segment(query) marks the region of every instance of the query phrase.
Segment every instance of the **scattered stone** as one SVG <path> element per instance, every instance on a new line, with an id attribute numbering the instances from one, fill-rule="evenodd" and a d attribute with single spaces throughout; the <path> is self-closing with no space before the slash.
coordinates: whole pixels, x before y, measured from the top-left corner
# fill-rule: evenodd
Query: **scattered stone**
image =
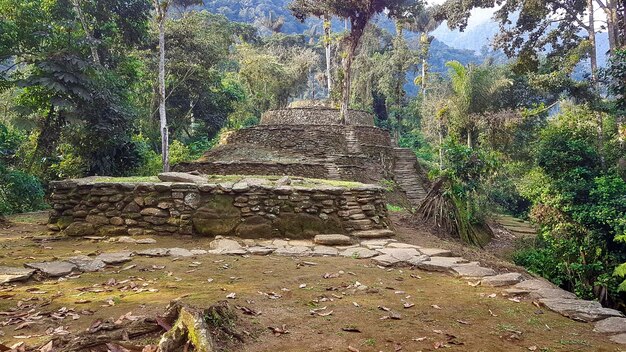
<path id="1" fill-rule="evenodd" d="M 116 239 L 115 242 L 122 243 L 136 243 L 136 241 L 134 238 L 127 236 L 121 236 Z"/>
<path id="2" fill-rule="evenodd" d="M 186 249 L 182 248 L 169 248 L 168 252 L 170 256 L 175 257 L 191 257 L 195 255 L 190 251 Z"/>
<path id="3" fill-rule="evenodd" d="M 178 172 L 167 172 L 165 173 L 160 173 L 158 176 L 159 179 L 164 182 L 187 183 L 208 183 L 208 180 L 206 176 L 201 176 Z"/>
<path id="4" fill-rule="evenodd" d="M 458 276 L 471 278 L 475 278 L 495 275 L 497 273 L 493 269 L 489 268 L 482 267 L 478 265 L 470 264 L 461 265 L 452 267 L 451 270 L 452 273 Z"/>
<path id="5" fill-rule="evenodd" d="M 28 280 L 32 276 L 35 271 L 34 269 L 0 266 L 0 284 Z"/>
<path id="6" fill-rule="evenodd" d="M 469 262 L 463 258 L 459 257 L 430 257 L 430 260 L 422 262 L 415 266 L 421 269 L 428 271 L 447 272 L 453 267 L 465 263 Z"/>
<path id="7" fill-rule="evenodd" d="M 594 332 L 605 333 L 626 333 L 626 318 L 616 317 L 612 317 L 599 321 L 595 323 Z"/>
<path id="8" fill-rule="evenodd" d="M 352 241 L 350 237 L 348 236 L 337 234 L 331 234 L 327 235 L 319 235 L 315 236 L 314 241 L 312 241 L 316 244 L 333 246 L 331 245 L 350 245 Z"/>
<path id="9" fill-rule="evenodd" d="M 51 277 L 57 277 L 64 276 L 70 274 L 73 270 L 77 269 L 77 266 L 68 262 L 60 261 L 54 261 L 50 262 L 28 263 L 24 265 L 29 268 L 35 269 L 41 272 L 45 275 Z"/>
<path id="10" fill-rule="evenodd" d="M 236 183 L 232 186 L 232 190 L 235 192 L 245 192 L 249 190 L 250 189 L 250 185 L 246 182 L 242 180 L 242 181 Z"/>
<path id="11" fill-rule="evenodd" d="M 226 251 L 234 250 L 238 250 L 242 249 L 242 246 L 236 241 L 231 239 L 223 238 L 217 238 L 209 244 L 209 248 L 219 253 Z"/>
<path id="12" fill-rule="evenodd" d="M 366 239 L 385 238 L 392 237 L 396 234 L 392 231 L 387 229 L 383 229 L 381 230 L 370 230 L 353 232 L 352 235 L 356 237 Z"/>
<path id="13" fill-rule="evenodd" d="M 274 254 L 282 256 L 293 256 L 298 257 L 303 256 L 307 256 L 311 255 L 311 251 L 309 247 L 299 246 L 292 246 L 288 247 L 283 247 L 277 248 L 274 252 Z"/>
<path id="14" fill-rule="evenodd" d="M 519 273 L 507 273 L 498 275 L 485 277 L 481 280 L 481 284 L 484 286 L 498 287 L 514 285 L 523 281 L 523 276 Z"/>
<path id="15" fill-rule="evenodd" d="M 430 257 L 422 254 L 423 255 L 415 256 L 405 261 L 408 264 L 412 266 L 417 266 L 422 263 L 430 260 Z"/>
<path id="16" fill-rule="evenodd" d="M 93 224 L 84 222 L 72 222 L 64 231 L 63 229 L 63 234 L 67 236 L 74 237 L 80 237 L 89 236 L 95 234 L 95 228 Z"/>
<path id="17" fill-rule="evenodd" d="M 126 251 L 120 251 L 122 252 L 103 253 L 94 258 L 102 261 L 106 264 L 119 264 L 127 262 L 132 260 L 131 257 L 133 253 L 134 252 Z"/>
<path id="18" fill-rule="evenodd" d="M 533 299 L 540 299 L 544 298 L 557 299 L 577 299 L 576 295 L 560 288 L 545 280 L 538 279 L 529 280 L 523 281 L 508 289 L 505 289 L 504 292 L 510 295 L 517 295 L 515 296 L 527 295 Z"/>
<path id="19" fill-rule="evenodd" d="M 575 320 L 587 322 L 593 322 L 611 317 L 623 317 L 622 313 L 616 310 L 602 307 L 602 306 L 599 302 L 574 299 L 560 299 L 541 299 L 540 303 L 547 308 L 560 314 Z"/>
<path id="20" fill-rule="evenodd" d="M 274 252 L 275 248 L 271 248 L 262 246 L 253 246 L 247 248 L 248 253 L 252 254 L 253 255 L 259 255 L 263 256 L 264 255 L 268 255 Z"/>
<path id="21" fill-rule="evenodd" d="M 140 244 L 155 244 L 157 241 L 155 239 L 151 238 L 143 238 L 141 239 L 137 239 L 136 238 L 135 243 Z"/>
<path id="22" fill-rule="evenodd" d="M 193 249 L 189 251 L 195 256 L 204 255 L 208 254 L 208 251 L 199 249 Z"/>
<path id="23" fill-rule="evenodd" d="M 138 254 L 136 255 L 151 257 L 164 257 L 169 255 L 169 249 L 165 248 L 153 248 L 149 249 L 146 249 L 135 252 Z"/>
<path id="24" fill-rule="evenodd" d="M 77 266 L 78 270 L 85 272 L 95 272 L 104 269 L 106 265 L 103 261 L 96 259 L 84 255 L 71 257 L 65 260 L 66 261 Z"/>
<path id="25" fill-rule="evenodd" d="M 443 249 L 433 248 L 419 248 L 420 252 L 421 252 L 426 255 L 433 257 L 451 257 L 454 255 L 451 251 Z"/>
<path id="26" fill-rule="evenodd" d="M 378 250 L 379 252 L 396 258 L 400 261 L 405 261 L 409 260 L 414 257 L 421 255 L 419 251 L 414 248 L 386 248 Z"/>
<path id="27" fill-rule="evenodd" d="M 336 248 L 327 246 L 315 246 L 313 249 L 312 256 L 318 257 L 327 256 L 337 256 L 339 251 Z"/>
<path id="28" fill-rule="evenodd" d="M 401 263 L 401 260 L 393 256 L 387 254 L 383 254 L 373 258 L 374 261 L 378 264 L 382 266 L 392 266 Z"/>
<path id="29" fill-rule="evenodd" d="M 374 257 L 380 254 L 379 252 L 362 247 L 356 247 L 358 248 L 351 249 L 347 249 L 340 253 L 341 256 L 346 257 L 350 257 L 360 259 L 365 259 Z"/>

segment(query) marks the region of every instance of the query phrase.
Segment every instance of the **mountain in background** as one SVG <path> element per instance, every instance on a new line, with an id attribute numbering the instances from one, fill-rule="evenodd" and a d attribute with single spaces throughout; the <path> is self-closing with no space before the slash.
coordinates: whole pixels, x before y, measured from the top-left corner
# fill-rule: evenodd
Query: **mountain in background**
<path id="1" fill-rule="evenodd" d="M 488 57 L 493 57 L 494 53 L 490 49 L 490 41 L 499 31 L 499 25 L 482 15 L 485 19 L 480 22 L 471 24 L 465 31 L 451 30 L 444 24 L 432 33 L 436 39 L 431 48 L 431 57 L 429 61 L 432 70 L 436 72 L 446 72 L 445 61 L 456 60 L 464 64 L 470 63 L 481 63 Z M 307 32 L 312 33 L 314 27 L 318 34 L 321 30 L 321 21 L 316 19 L 310 19 L 302 23 L 292 16 L 287 7 L 292 0 L 205 0 L 204 8 L 210 12 L 223 15 L 232 21 L 254 24 L 259 27 L 259 21 L 270 16 L 274 19 L 283 18 L 284 22 L 281 31 L 288 34 L 301 34 Z M 607 33 L 598 33 L 598 64 L 604 67 L 607 61 L 608 41 Z M 392 21 L 385 16 L 380 16 L 375 23 L 391 33 L 395 32 L 395 27 Z M 333 21 L 333 30 L 338 31 L 344 30 L 343 21 Z M 588 63 L 582 63 L 581 71 L 588 71 Z M 409 41 L 415 41 L 414 36 L 408 32 L 407 37 Z M 501 61 L 505 59 L 502 54 L 495 54 Z"/>

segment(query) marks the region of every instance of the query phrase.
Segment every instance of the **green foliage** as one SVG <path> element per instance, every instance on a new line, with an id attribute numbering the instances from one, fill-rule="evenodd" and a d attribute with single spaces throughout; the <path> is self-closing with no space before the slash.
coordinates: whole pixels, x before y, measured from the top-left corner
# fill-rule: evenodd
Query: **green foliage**
<path id="1" fill-rule="evenodd" d="M 6 169 L 1 163 L 0 165 L 0 215 L 26 212 L 44 209 L 46 205 L 44 201 L 44 190 L 42 185 L 37 178 L 20 171 Z"/>

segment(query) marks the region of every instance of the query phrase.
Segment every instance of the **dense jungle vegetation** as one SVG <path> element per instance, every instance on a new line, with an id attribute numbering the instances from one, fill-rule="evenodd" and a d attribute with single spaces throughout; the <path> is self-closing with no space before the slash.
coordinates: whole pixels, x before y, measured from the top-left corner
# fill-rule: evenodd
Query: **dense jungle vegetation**
<path id="1" fill-rule="evenodd" d="M 531 243 L 521 243 L 514 261 L 583 297 L 623 308 L 626 270 L 626 133 L 626 12 L 623 2 L 615 0 L 575 1 L 470 1 L 450 0 L 433 4 L 401 0 L 375 1 L 380 7 L 364 25 L 353 19 L 371 0 L 232 1 L 64 0 L 0 0 L 0 215 L 45 209 L 45 192 L 48 181 L 91 175 L 128 176 L 157 174 L 162 168 L 161 131 L 159 125 L 159 25 L 162 19 L 165 44 L 164 83 L 171 164 L 195 159 L 217 143 L 226 132 L 255 124 L 265 110 L 287 106 L 292 100 L 328 98 L 340 107 L 346 82 L 351 83 L 347 105 L 375 113 L 378 125 L 392 131 L 401 146 L 412 148 L 439 187 L 434 204 L 454 207 L 457 233 L 472 243 L 472 228 L 477 228 L 495 211 L 533 220 L 542 231 Z M 497 5 L 493 20 L 500 28 L 490 47 L 478 53 L 448 47 L 431 35 L 440 25 L 464 29 L 474 7 Z M 598 48 L 609 47 L 606 68 L 597 64 Z M 346 73 L 345 64 L 353 47 L 354 57 Z M 168 16 L 156 16 L 155 4 Z"/>

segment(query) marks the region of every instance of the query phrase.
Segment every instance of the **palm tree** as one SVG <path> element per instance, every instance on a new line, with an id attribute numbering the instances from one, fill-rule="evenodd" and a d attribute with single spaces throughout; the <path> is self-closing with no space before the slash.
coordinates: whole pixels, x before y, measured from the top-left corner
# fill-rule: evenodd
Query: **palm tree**
<path id="1" fill-rule="evenodd" d="M 465 66 L 457 61 L 450 61 L 445 64 L 449 69 L 449 75 L 453 94 L 449 102 L 450 111 L 452 119 L 451 124 L 456 128 L 459 135 L 466 135 L 467 139 L 467 146 L 472 149 L 474 145 L 474 135 L 476 132 L 476 119 L 488 112 L 493 108 L 496 95 L 504 86 L 510 85 L 513 83 L 504 76 L 503 72 L 494 67 L 488 63 L 480 66 L 472 64 Z"/>

